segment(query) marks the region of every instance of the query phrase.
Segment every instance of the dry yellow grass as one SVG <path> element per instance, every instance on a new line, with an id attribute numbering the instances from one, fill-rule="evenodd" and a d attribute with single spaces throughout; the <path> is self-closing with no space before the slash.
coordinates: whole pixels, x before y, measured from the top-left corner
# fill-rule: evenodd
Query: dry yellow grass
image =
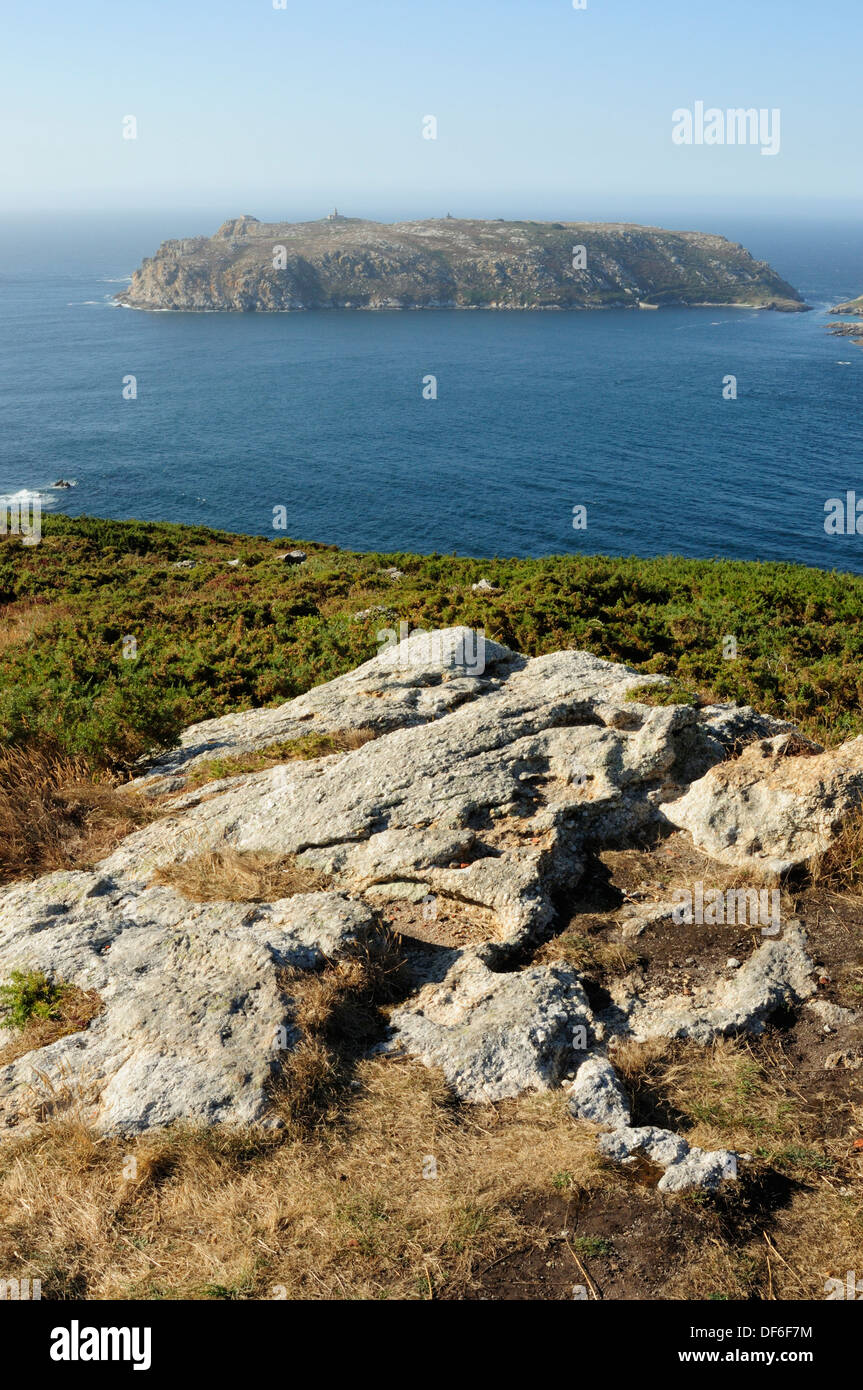
<path id="1" fill-rule="evenodd" d="M 859 1269 L 863 1224 L 863 1201 L 827 1185 L 809 1185 L 790 1192 L 766 1224 L 751 1214 L 742 1216 L 743 1228 L 738 1239 L 729 1239 L 722 1230 L 690 1244 L 678 1270 L 671 1275 L 664 1296 L 677 1300 L 719 1298 L 731 1301 L 755 1299 L 767 1301 L 824 1300 L 826 1279 L 839 1277 L 844 1281 L 847 1269 Z"/>
<path id="2" fill-rule="evenodd" d="M 258 852 L 227 849 L 204 853 L 158 869 L 153 880 L 174 888 L 193 901 L 272 901 L 298 894 L 322 890 L 330 884 L 328 877 L 299 863 L 294 856 L 282 856 Z"/>
<path id="3" fill-rule="evenodd" d="M 280 987 L 290 999 L 293 1022 L 301 1037 L 285 1061 L 282 1074 L 274 1086 L 274 1099 L 283 1121 L 299 1134 L 313 1125 L 338 1117 L 343 1098 L 353 1076 L 356 1062 L 382 1034 L 382 1009 L 404 995 L 405 985 L 404 958 L 396 938 L 386 931 L 348 949 L 318 972 L 284 969 L 280 974 Z"/>
<path id="4" fill-rule="evenodd" d="M 324 1089 L 299 1114 L 295 1098 L 282 1113 L 288 1122 L 281 1133 L 175 1130 L 125 1140 L 98 1138 L 76 1123 L 55 1121 L 35 1135 L 6 1141 L 0 1149 L 0 1266 L 41 1280 L 45 1297 L 274 1299 L 463 1298 L 474 1294 L 495 1265 L 518 1271 L 518 1259 L 533 1255 L 545 1267 L 550 1235 L 525 1209 L 532 1200 L 559 1193 L 560 1210 L 589 1211 L 594 1200 L 613 1210 L 639 1199 L 639 1179 L 598 1159 L 592 1127 L 573 1123 L 562 1092 L 527 1095 L 504 1104 L 473 1107 L 456 1104 L 438 1074 L 411 1060 L 357 1059 L 343 1040 L 344 1011 L 369 1006 L 369 963 L 359 957 L 297 989 L 297 1018 L 326 1073 Z M 665 1200 L 666 1209 L 684 1211 L 687 1220 L 661 1296 L 672 1298 L 822 1298 L 824 1281 L 858 1265 L 863 1213 L 860 1183 L 809 1171 L 771 1201 L 760 1190 L 757 1163 L 754 1184 L 714 1199 L 698 1193 Z M 756 1142 L 766 1128 L 777 1145 L 807 1134 L 807 1120 L 784 1110 L 780 1084 L 740 1072 L 747 1049 L 721 1043 L 699 1062 L 695 1049 L 627 1044 L 616 1058 L 631 1082 L 651 1075 L 680 1105 L 716 1107 L 688 1132 L 693 1143 Z M 296 1083 L 315 1071 L 297 1050 Z M 357 1047 L 366 1040 L 355 1018 Z"/>
<path id="5" fill-rule="evenodd" d="M 414 1062 L 361 1061 L 340 1122 L 288 1137 L 173 1131 L 127 1141 L 98 1139 L 79 1126 L 56 1123 L 35 1137 L 5 1142 L 0 1153 L 0 1267 L 42 1278 L 43 1296 L 54 1298 L 400 1298 L 457 1297 L 469 1292 L 478 1274 L 503 1252 L 545 1237 L 521 1223 L 511 1206 L 527 1190 L 548 1190 L 561 1169 L 587 1185 L 602 1181 L 591 1135 L 575 1131 L 560 1094 L 527 1097 L 507 1107 L 465 1111 L 453 1105 L 438 1077 Z"/>
<path id="6" fill-rule="evenodd" d="M 829 889 L 834 892 L 853 893 L 856 897 L 863 893 L 863 809 L 860 809 L 846 821 L 840 834 L 829 848 L 810 863 L 808 877 L 811 885 Z"/>
<path id="7" fill-rule="evenodd" d="M 3 606 L 0 624 L 0 654 L 6 649 L 31 640 L 38 631 L 54 619 L 65 615 L 68 610 L 60 605 L 53 605 L 35 600 L 25 599 Z"/>
<path id="8" fill-rule="evenodd" d="M 73 1121 L 54 1120 L 32 1136 L 9 1140 L 0 1149 L 0 1267 L 42 1279 L 43 1296 L 58 1298 L 419 1298 L 462 1296 L 502 1253 L 547 1241 L 547 1234 L 520 1221 L 513 1206 L 528 1190 L 549 1191 L 562 1170 L 573 1193 L 604 1181 L 591 1132 L 574 1128 L 562 1095 L 539 1095 L 484 1109 L 458 1106 L 437 1074 L 412 1061 L 361 1057 L 380 1025 L 379 1008 L 403 989 L 396 941 L 387 937 L 357 948 L 316 975 L 286 971 L 282 983 L 292 998 L 301 1039 L 273 1096 L 285 1124 L 281 1132 L 175 1129 L 128 1140 L 99 1138 Z"/>
<path id="9" fill-rule="evenodd" d="M 561 960 L 576 970 L 594 975 L 598 979 L 611 978 L 626 974 L 638 960 L 638 952 L 628 943 L 610 942 L 583 932 L 569 931 L 544 943 L 536 955 L 536 964 Z"/>
<path id="10" fill-rule="evenodd" d="M 678 888 L 690 889 L 695 878 L 700 877 L 706 884 L 723 892 L 740 888 L 779 888 L 782 895 L 783 915 L 793 907 L 793 895 L 782 884 L 780 877 L 768 868 L 755 865 L 738 866 L 726 865 L 712 859 L 692 847 L 690 863 L 680 869 L 671 871 L 667 876 L 667 889 L 672 890 Z"/>
<path id="11" fill-rule="evenodd" d="M 159 815 L 158 808 L 144 799 L 108 781 L 100 783 L 93 782 L 86 762 L 54 751 L 9 747 L 0 749 L 0 883 L 58 869 L 87 867 L 111 850 L 125 835 Z"/>
<path id="12" fill-rule="evenodd" d="M 625 1043 L 614 1050 L 614 1061 L 637 1104 L 662 1105 L 690 1143 L 706 1149 L 726 1147 L 752 1156 L 743 1170 L 744 1183 L 723 1195 L 721 1228 L 691 1245 L 665 1290 L 666 1298 L 787 1299 L 824 1298 L 824 1281 L 856 1266 L 863 1237 L 863 1154 L 854 1148 L 851 1136 L 863 1131 L 863 1106 L 850 1095 L 843 1101 L 806 1096 L 795 1086 L 795 1064 L 784 1053 L 781 1038 L 773 1038 L 758 1057 L 747 1040 L 718 1039 L 709 1048 L 660 1040 Z M 691 1204 L 710 1201 L 699 1193 L 682 1198 Z"/>
<path id="13" fill-rule="evenodd" d="M 782 1169 L 804 1176 L 810 1172 L 838 1172 L 848 1152 L 848 1140 L 824 1138 L 824 1111 L 795 1087 L 795 1062 L 784 1052 L 781 1037 L 777 1036 L 764 1042 L 758 1052 L 746 1038 L 718 1038 L 710 1045 L 659 1039 L 642 1042 L 627 1041 L 613 1049 L 614 1064 L 637 1104 L 661 1104 L 677 1116 L 689 1142 L 707 1149 L 725 1147 L 757 1154 Z M 846 1131 L 852 1132 L 863 1116 L 850 1091 L 845 1105 Z M 831 1117 L 836 1122 L 839 1102 L 833 1097 L 830 1102 Z"/>

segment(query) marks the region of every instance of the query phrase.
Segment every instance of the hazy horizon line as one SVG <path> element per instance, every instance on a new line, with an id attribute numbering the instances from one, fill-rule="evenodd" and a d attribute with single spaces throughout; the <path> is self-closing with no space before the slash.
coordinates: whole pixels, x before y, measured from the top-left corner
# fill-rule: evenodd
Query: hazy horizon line
<path id="1" fill-rule="evenodd" d="M 756 218 L 791 217 L 799 221 L 853 219 L 863 217 L 863 199 L 777 199 L 765 204 L 761 199 L 728 201 L 699 195 L 686 198 L 653 194 L 622 199 L 619 195 L 585 198 L 586 208 L 550 208 L 548 199 L 526 198 L 523 203 L 509 195 L 504 207 L 482 198 L 479 206 L 467 207 L 456 201 L 440 210 L 429 197 L 421 208 L 413 199 L 405 205 L 373 207 L 367 198 L 353 206 L 350 200 L 313 201 L 308 196 L 291 208 L 291 198 L 280 200 L 281 210 L 273 208 L 273 194 L 258 196 L 229 195 L 218 201 L 189 203 L 182 201 L 137 206 L 121 205 L 60 206 L 38 205 L 0 209 L 0 222 L 33 218 L 101 218 L 218 217 L 221 222 L 249 215 L 263 222 L 301 222 L 322 220 L 336 207 L 347 218 L 385 222 L 443 219 L 450 215 L 457 220 L 522 220 L 576 222 L 605 221 L 636 221 L 650 210 L 667 215 L 693 214 L 745 216 Z M 632 207 L 627 213 L 621 206 L 624 202 Z"/>

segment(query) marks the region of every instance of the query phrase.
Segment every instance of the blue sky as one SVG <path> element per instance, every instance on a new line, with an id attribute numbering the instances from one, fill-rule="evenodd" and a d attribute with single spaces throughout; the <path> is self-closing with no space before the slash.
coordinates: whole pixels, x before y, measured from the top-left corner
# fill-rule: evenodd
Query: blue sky
<path id="1" fill-rule="evenodd" d="M 318 217 L 335 203 L 351 214 L 386 218 L 444 214 L 565 218 L 643 216 L 655 207 L 737 206 L 752 211 L 825 211 L 863 199 L 859 159 L 860 105 L 853 69 L 863 32 L 863 0 L 587 0 L 587 10 L 573 10 L 572 0 L 291 0 L 280 11 L 268 0 L 80 0 L 70 3 L 5 0 L 0 55 L 0 211 L 212 209 L 219 219 L 246 211 L 265 218 Z M 781 151 L 774 159 L 751 147 L 674 146 L 671 139 L 672 111 L 698 102 L 781 109 Z M 438 119 L 438 140 L 422 140 L 422 117 Z M 125 115 L 137 117 L 138 139 L 121 138 Z"/>

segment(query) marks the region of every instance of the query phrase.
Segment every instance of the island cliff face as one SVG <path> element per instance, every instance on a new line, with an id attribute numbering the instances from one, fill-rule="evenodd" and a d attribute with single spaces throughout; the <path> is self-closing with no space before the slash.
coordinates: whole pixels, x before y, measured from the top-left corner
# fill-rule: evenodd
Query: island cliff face
<path id="1" fill-rule="evenodd" d="M 863 316 L 863 295 L 857 298 L 838 305 L 829 310 L 830 314 L 849 314 L 859 316 Z"/>
<path id="2" fill-rule="evenodd" d="M 508 222 L 447 219 L 391 224 L 337 217 L 309 223 L 264 223 L 247 216 L 226 222 L 214 236 L 168 241 L 134 273 L 129 288 L 116 298 L 124 306 L 154 310 L 285 311 L 319 309 L 560 309 L 713 304 L 734 304 L 789 311 L 807 308 L 796 291 L 764 262 L 754 260 L 744 248 L 719 236 L 625 224 Z"/>

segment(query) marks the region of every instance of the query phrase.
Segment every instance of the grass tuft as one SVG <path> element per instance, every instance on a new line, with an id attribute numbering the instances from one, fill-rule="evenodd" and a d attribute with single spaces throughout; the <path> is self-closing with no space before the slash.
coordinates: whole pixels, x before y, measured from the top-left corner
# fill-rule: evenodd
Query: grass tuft
<path id="1" fill-rule="evenodd" d="M 294 760 L 310 760 L 358 749 L 377 736 L 373 729 L 360 728 L 326 733 L 310 733 L 295 739 L 279 742 L 251 752 L 215 759 L 208 759 L 195 764 L 187 774 L 186 785 L 190 790 L 208 782 L 259 771 Z"/>
<path id="2" fill-rule="evenodd" d="M 111 851 L 121 839 L 159 814 L 156 807 L 108 779 L 92 781 L 90 764 L 84 757 L 72 757 L 55 749 L 0 747 L 0 883 L 60 869 L 86 868 Z"/>
<path id="3" fill-rule="evenodd" d="M 253 902 L 274 901 L 298 894 L 322 891 L 330 885 L 328 876 L 301 864 L 293 855 L 277 855 L 254 851 L 225 850 L 204 853 L 160 868 L 154 874 L 153 881 L 174 888 L 193 901 L 240 901 Z"/>

